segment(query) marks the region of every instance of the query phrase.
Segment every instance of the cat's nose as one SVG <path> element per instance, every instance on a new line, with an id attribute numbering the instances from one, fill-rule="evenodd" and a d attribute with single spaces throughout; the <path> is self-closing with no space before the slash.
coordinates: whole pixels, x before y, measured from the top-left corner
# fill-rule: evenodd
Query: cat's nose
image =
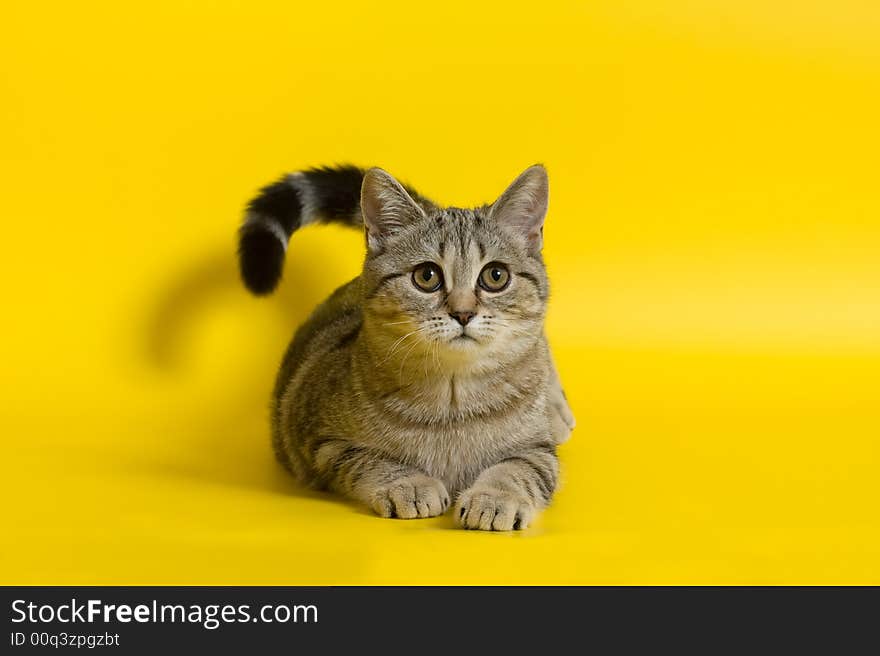
<path id="1" fill-rule="evenodd" d="M 476 314 L 474 311 L 452 311 L 454 312 L 449 312 L 450 316 L 454 318 L 457 322 L 463 326 L 467 325 Z"/>

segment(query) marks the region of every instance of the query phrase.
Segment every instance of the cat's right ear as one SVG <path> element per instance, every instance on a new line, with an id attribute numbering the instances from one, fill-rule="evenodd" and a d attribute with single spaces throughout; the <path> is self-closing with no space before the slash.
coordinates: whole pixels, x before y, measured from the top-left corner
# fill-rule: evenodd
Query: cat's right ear
<path id="1" fill-rule="evenodd" d="M 414 221 L 425 216 L 424 212 L 415 202 L 399 182 L 387 172 L 379 168 L 371 168 L 364 175 L 361 190 L 361 208 L 366 229 L 368 248 L 372 251 L 379 250 L 385 242 Z"/>

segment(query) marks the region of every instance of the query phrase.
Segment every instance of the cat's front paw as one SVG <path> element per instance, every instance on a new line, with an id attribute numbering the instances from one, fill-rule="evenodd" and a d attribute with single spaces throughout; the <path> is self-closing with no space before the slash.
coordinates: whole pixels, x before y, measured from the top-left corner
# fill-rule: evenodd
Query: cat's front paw
<path id="1" fill-rule="evenodd" d="M 450 501 L 448 492 L 442 482 L 425 475 L 417 474 L 400 478 L 376 490 L 372 497 L 370 504 L 375 512 L 383 517 L 408 519 L 433 517 L 442 514 L 449 506 Z"/>
<path id="2" fill-rule="evenodd" d="M 526 528 L 535 514 L 535 508 L 528 500 L 506 491 L 485 487 L 473 487 L 462 493 L 456 504 L 455 516 L 459 524 L 465 529 L 473 529 L 503 531 L 518 530 Z"/>

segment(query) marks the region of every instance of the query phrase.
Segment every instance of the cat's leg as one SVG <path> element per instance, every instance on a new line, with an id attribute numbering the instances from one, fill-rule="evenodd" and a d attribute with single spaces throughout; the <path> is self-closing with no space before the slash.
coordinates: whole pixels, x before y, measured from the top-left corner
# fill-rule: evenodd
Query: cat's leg
<path id="1" fill-rule="evenodd" d="M 449 495 L 443 483 L 410 466 L 385 458 L 373 450 L 338 439 L 322 440 L 314 446 L 312 464 L 327 487 L 347 497 L 364 503 L 380 516 L 405 519 L 433 517 L 442 514 L 449 506 L 450 500 Z"/>
<path id="2" fill-rule="evenodd" d="M 558 484 L 559 467 L 554 444 L 547 442 L 524 451 L 490 467 L 481 473 L 471 487 L 461 493 L 456 503 L 455 517 L 463 528 L 502 531 L 523 529 L 528 525 L 537 512 L 548 504 Z"/>
<path id="3" fill-rule="evenodd" d="M 551 433 L 555 444 L 561 444 L 567 440 L 575 426 L 575 420 L 562 387 L 555 365 L 551 359 L 551 375 L 548 394 L 548 408 L 551 415 Z"/>

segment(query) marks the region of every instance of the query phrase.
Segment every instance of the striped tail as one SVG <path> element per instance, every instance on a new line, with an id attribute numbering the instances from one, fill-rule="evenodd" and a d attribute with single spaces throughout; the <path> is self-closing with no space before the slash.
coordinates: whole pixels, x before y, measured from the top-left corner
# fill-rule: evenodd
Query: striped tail
<path id="1" fill-rule="evenodd" d="M 281 179 L 261 189 L 259 195 L 248 204 L 244 221 L 239 231 L 238 255 L 242 279 L 249 290 L 258 295 L 268 294 L 274 290 L 281 278 L 287 244 L 292 234 L 301 227 L 315 222 L 338 223 L 355 227 L 363 227 L 360 206 L 360 192 L 365 171 L 355 166 L 338 166 L 311 169 L 286 175 Z"/>

